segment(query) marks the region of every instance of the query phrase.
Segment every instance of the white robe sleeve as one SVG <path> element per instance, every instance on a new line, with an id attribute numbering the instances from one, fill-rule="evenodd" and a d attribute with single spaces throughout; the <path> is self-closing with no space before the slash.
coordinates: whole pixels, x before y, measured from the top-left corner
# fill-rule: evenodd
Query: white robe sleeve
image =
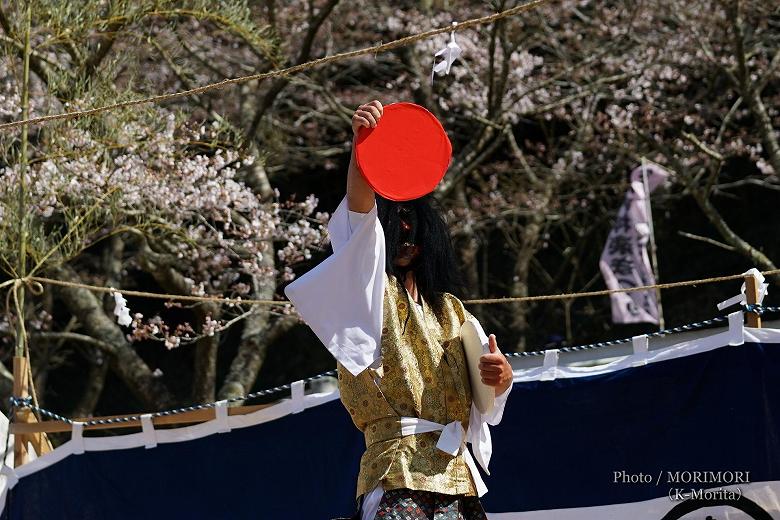
<path id="1" fill-rule="evenodd" d="M 486 414 L 481 414 L 484 421 L 488 424 L 492 426 L 498 425 L 501 421 L 503 414 L 507 398 L 513 388 L 513 384 L 501 394 L 495 397 L 494 405 L 491 411 Z"/>
<path id="2" fill-rule="evenodd" d="M 300 315 L 334 357 L 353 375 L 357 375 L 374 362 L 381 354 L 381 332 L 382 328 L 385 256 L 384 234 L 377 216 L 376 201 L 368 213 L 349 211 L 346 195 L 330 218 L 328 230 L 334 253 L 308 272 L 285 287 L 284 291 Z"/>
<path id="3" fill-rule="evenodd" d="M 513 387 L 513 383 L 507 390 L 494 398 L 494 406 L 489 412 L 484 414 L 480 412 L 475 403 L 472 402 L 470 413 L 469 426 L 466 436 L 469 443 L 471 443 L 474 456 L 487 475 L 490 475 L 488 468 L 489 463 L 492 453 L 492 442 L 489 427 L 488 425 L 494 426 L 500 423 L 502 418 L 507 398 Z M 476 318 L 474 318 L 477 325 L 476 330 L 485 349 L 490 341 Z M 469 317 L 474 317 L 470 313 Z"/>

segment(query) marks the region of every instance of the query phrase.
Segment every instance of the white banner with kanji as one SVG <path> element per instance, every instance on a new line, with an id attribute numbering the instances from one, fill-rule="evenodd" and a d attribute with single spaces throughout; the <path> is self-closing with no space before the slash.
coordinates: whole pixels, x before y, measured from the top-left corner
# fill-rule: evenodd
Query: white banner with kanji
<path id="1" fill-rule="evenodd" d="M 631 174 L 631 183 L 608 238 L 600 259 L 600 267 L 608 289 L 629 288 L 656 284 L 648 255 L 647 248 L 651 232 L 651 222 L 648 210 L 649 202 L 648 197 L 670 174 L 659 165 L 648 163 L 635 168 Z M 612 317 L 614 323 L 659 323 L 659 307 L 654 289 L 632 292 L 611 294 Z"/>

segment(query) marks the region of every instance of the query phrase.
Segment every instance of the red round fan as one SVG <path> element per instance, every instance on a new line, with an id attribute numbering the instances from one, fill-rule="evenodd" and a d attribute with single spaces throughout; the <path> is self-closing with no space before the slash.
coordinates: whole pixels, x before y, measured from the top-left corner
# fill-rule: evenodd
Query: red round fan
<path id="1" fill-rule="evenodd" d="M 359 169 L 375 192 L 390 200 L 399 201 L 415 199 L 432 192 L 443 177 L 450 163 L 452 151 L 451 144 L 441 124 L 433 114 L 423 107 L 412 103 L 402 102 L 385 106 L 380 121 L 375 128 L 360 128 L 355 146 L 355 155 Z"/>

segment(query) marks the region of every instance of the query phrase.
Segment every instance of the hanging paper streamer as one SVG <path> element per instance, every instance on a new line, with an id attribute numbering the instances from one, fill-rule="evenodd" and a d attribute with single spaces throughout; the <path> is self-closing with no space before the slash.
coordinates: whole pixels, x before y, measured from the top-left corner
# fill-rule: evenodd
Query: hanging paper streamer
<path id="1" fill-rule="evenodd" d="M 460 56 L 462 54 L 462 50 L 455 40 L 455 32 L 452 30 L 450 42 L 442 49 L 435 54 L 434 59 L 431 76 L 431 84 L 433 84 L 434 76 L 436 74 L 442 75 L 449 74 L 452 65 Z M 439 57 L 444 58 L 436 64 L 436 61 Z M 453 22 L 453 26 L 458 24 Z"/>
<path id="2" fill-rule="evenodd" d="M 119 291 L 113 291 L 113 295 L 115 300 L 115 308 L 114 313 L 117 317 L 117 321 L 119 325 L 125 326 L 129 326 L 132 322 L 132 318 L 130 314 L 129 308 L 127 306 L 127 301 Z"/>
<path id="3" fill-rule="evenodd" d="M 765 295 L 768 293 L 768 283 L 766 283 L 764 277 L 755 267 L 742 274 L 746 276 L 750 275 L 756 278 L 758 286 L 758 294 L 757 303 L 761 304 Z M 741 287 L 741 292 L 737 295 L 717 304 L 717 308 L 720 310 L 738 304 L 746 304 L 747 301 L 745 293 L 746 289 L 746 285 L 744 282 Z"/>

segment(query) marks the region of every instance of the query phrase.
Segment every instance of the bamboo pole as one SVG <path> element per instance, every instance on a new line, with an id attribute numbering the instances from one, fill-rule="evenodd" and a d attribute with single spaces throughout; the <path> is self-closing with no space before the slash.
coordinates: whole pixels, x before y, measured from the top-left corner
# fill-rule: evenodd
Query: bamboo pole
<path id="1" fill-rule="evenodd" d="M 14 356 L 13 361 L 13 372 L 14 376 L 13 391 L 13 395 L 19 397 L 27 395 L 27 359 L 23 356 Z M 29 457 L 27 439 L 26 435 L 14 433 L 14 466 L 17 467 L 28 461 Z M 26 424 L 32 414 L 28 408 L 24 408 L 15 410 L 13 422 L 10 426 L 13 433 L 14 426 L 18 424 Z"/>
<path id="2" fill-rule="evenodd" d="M 28 128 L 25 124 L 22 128 L 20 139 L 19 168 L 18 204 L 19 226 L 19 256 L 17 264 L 18 277 L 23 279 L 26 275 L 27 237 L 27 207 L 26 178 L 28 166 Z M 25 120 L 29 114 L 29 71 L 31 16 L 30 7 L 28 3 L 27 12 L 27 26 L 25 35 L 23 65 L 23 70 L 21 100 L 22 116 Z M 18 318 L 15 353 L 16 356 L 23 356 L 25 335 L 24 326 L 24 305 L 25 289 L 24 284 L 19 284 L 14 287 L 18 304 L 16 309 Z"/>
<path id="3" fill-rule="evenodd" d="M 746 304 L 757 304 L 759 297 L 759 284 L 757 278 L 751 275 L 745 276 L 745 286 Z M 753 312 L 747 312 L 747 326 L 753 328 L 761 328 L 761 316 Z"/>
<path id="4" fill-rule="evenodd" d="M 22 398 L 28 395 L 28 380 L 29 361 L 24 355 L 24 348 L 26 340 L 24 305 L 25 305 L 25 289 L 24 284 L 18 284 L 12 288 L 15 293 L 16 312 L 17 316 L 16 341 L 13 362 L 14 396 Z M 28 125 L 22 125 L 21 135 L 18 201 L 19 225 L 19 243 L 18 276 L 23 278 L 26 274 L 27 219 L 26 202 L 26 179 L 28 160 Z M 28 2 L 26 13 L 26 26 L 24 48 L 21 104 L 22 108 L 22 118 L 26 120 L 29 116 L 29 72 L 31 17 L 31 8 Z M 15 435 L 14 442 L 14 466 L 19 466 L 27 462 L 29 455 L 27 451 L 27 437 L 23 435 Z M 31 414 L 29 409 L 23 408 L 15 411 L 14 421 L 20 423 L 27 423 Z"/>
<path id="5" fill-rule="evenodd" d="M 655 279 L 654 284 L 660 284 L 660 277 L 657 258 L 657 247 L 654 232 L 654 223 L 650 198 L 649 185 L 646 172 L 646 167 L 647 161 L 644 155 L 641 159 L 641 167 L 645 199 L 645 203 L 650 233 L 649 238 L 651 266 Z M 655 291 L 659 323 L 659 330 L 665 330 L 665 325 L 660 288 L 656 288 Z"/>

